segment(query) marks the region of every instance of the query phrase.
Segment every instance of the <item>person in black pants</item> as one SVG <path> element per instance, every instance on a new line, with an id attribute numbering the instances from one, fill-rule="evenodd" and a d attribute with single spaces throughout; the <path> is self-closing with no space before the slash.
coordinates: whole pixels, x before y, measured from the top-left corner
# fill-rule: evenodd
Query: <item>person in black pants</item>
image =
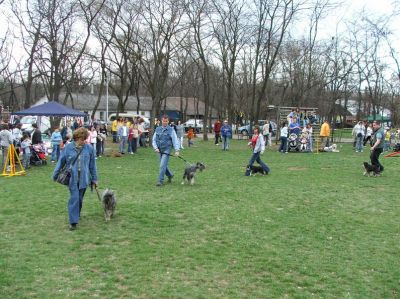
<path id="1" fill-rule="evenodd" d="M 371 164 L 377 166 L 379 170 L 378 174 L 376 175 L 380 175 L 380 173 L 384 171 L 384 167 L 382 165 L 379 161 L 379 157 L 382 152 L 383 152 L 384 140 L 384 132 L 379 121 L 374 121 L 373 124 L 373 145 L 371 148 L 371 152 L 370 156 Z"/>

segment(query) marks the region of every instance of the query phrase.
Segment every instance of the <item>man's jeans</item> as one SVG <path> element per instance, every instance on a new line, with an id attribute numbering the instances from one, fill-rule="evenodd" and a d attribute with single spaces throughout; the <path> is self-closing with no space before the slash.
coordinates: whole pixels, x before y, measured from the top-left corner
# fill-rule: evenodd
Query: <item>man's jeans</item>
<path id="1" fill-rule="evenodd" d="M 226 136 L 223 136 L 223 150 L 228 150 L 229 148 L 230 138 Z"/>
<path id="2" fill-rule="evenodd" d="M 127 141 L 127 136 L 121 136 L 120 139 L 121 137 L 120 144 L 120 149 L 119 147 L 120 153 L 124 153 L 125 148 Z"/>
<path id="3" fill-rule="evenodd" d="M 159 175 L 158 182 L 163 183 L 164 179 L 164 176 L 167 175 L 167 177 L 172 177 L 173 175 L 173 173 L 169 170 L 168 165 L 170 155 L 169 157 L 169 154 L 164 153 L 166 154 L 160 154 L 160 170 Z"/>
<path id="4" fill-rule="evenodd" d="M 363 136 L 359 137 L 357 135 L 356 140 L 356 151 L 361 152 L 363 149 Z"/>

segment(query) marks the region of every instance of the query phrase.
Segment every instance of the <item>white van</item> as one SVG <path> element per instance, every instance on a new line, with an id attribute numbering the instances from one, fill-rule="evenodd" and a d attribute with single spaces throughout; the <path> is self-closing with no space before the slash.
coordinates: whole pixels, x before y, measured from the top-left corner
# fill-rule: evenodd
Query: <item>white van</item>
<path id="1" fill-rule="evenodd" d="M 21 130 L 30 134 L 32 133 L 33 129 L 32 124 L 37 123 L 38 127 L 41 132 L 46 134 L 46 133 L 50 132 L 51 128 L 50 118 L 46 116 L 25 116 L 21 118 L 20 122 L 22 126 L 21 125 Z"/>
<path id="2" fill-rule="evenodd" d="M 147 117 L 140 115 L 128 113 L 120 113 L 119 112 L 118 117 L 126 119 L 131 122 L 133 122 L 133 120 L 135 117 L 139 117 L 143 119 L 145 123 L 144 127 L 146 128 L 144 129 L 149 129 L 150 127 L 150 121 Z M 112 113 L 109 117 L 108 122 L 110 125 L 117 117 L 116 113 Z"/>

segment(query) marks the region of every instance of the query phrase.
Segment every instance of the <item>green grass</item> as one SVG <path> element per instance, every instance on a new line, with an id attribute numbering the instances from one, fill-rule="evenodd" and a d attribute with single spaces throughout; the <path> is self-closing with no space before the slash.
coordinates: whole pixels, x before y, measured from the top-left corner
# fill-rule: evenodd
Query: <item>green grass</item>
<path id="1" fill-rule="evenodd" d="M 344 145 L 339 153 L 301 154 L 280 154 L 269 149 L 262 158 L 273 169 L 269 176 L 244 177 L 245 166 L 251 154 L 244 141 L 233 140 L 230 152 L 224 152 L 211 142 L 195 141 L 196 147 L 183 150 L 182 156 L 192 162 L 203 161 L 208 169 L 198 174 L 195 186 L 181 186 L 180 181 L 184 165 L 180 159 L 171 158 L 171 167 L 175 174 L 175 181 L 160 188 L 155 186 L 158 170 L 157 156 L 149 149 L 139 149 L 138 155 L 119 158 L 98 158 L 99 183 L 101 188 L 108 187 L 116 190 L 118 201 L 116 216 L 110 223 L 105 223 L 101 207 L 95 195 L 88 190 L 85 199 L 82 218 L 77 231 L 69 232 L 66 205 L 68 194 L 67 188 L 50 181 L 53 165 L 31 168 L 25 177 L 0 178 L 0 298 L 250 298 L 400 298 L 400 211 L 398 190 L 400 158 L 382 158 L 385 168 L 384 176 L 377 178 L 363 177 L 361 163 L 368 158 L 368 153 L 357 154 L 352 152 L 349 145 Z"/>

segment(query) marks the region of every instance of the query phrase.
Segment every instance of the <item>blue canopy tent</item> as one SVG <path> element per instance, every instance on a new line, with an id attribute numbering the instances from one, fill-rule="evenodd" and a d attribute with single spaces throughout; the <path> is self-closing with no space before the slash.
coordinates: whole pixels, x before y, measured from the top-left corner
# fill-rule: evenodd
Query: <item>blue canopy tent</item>
<path id="1" fill-rule="evenodd" d="M 82 112 L 65 106 L 59 103 L 52 101 L 48 102 L 40 105 L 31 107 L 27 109 L 12 113 L 14 115 L 25 115 L 48 116 L 56 116 L 60 117 L 69 116 L 82 117 L 86 116 L 86 114 Z"/>
<path id="2" fill-rule="evenodd" d="M 64 117 L 64 124 L 68 123 L 67 122 L 67 117 L 84 117 L 88 115 L 78 110 L 73 109 L 53 101 L 51 101 L 46 103 L 39 105 L 31 107 L 27 109 L 12 113 L 11 119 L 13 124 L 14 120 L 13 119 L 15 115 L 22 116 L 30 116 L 33 118 L 25 120 L 25 123 L 22 124 L 22 129 L 28 131 L 33 130 L 32 123 L 37 123 L 37 124 L 42 132 L 46 132 L 50 129 L 51 125 L 50 117 Z"/>

